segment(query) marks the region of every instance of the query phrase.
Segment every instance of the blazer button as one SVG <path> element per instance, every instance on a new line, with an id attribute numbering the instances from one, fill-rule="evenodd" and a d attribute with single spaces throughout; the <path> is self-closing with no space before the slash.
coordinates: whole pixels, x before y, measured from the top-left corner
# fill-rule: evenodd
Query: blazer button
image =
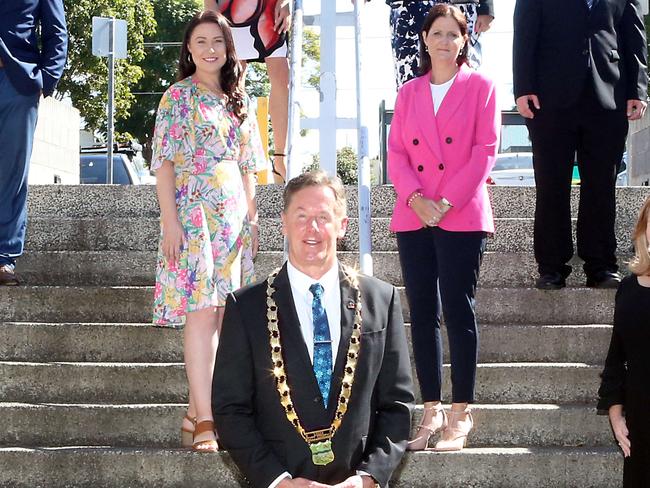
<path id="1" fill-rule="evenodd" d="M 442 163 L 440 163 L 438 167 L 440 171 L 444 170 L 444 164 Z"/>
<path id="2" fill-rule="evenodd" d="M 423 169 L 423 165 L 418 165 L 417 170 L 420 172 L 422 172 L 424 168 Z"/>
<path id="3" fill-rule="evenodd" d="M 584 49 L 582 52 L 583 55 L 587 56 L 589 54 L 589 50 L 588 49 Z"/>
<path id="4" fill-rule="evenodd" d="M 414 145 L 418 145 L 419 143 L 419 141 L 416 137 L 415 140 L 414 138 L 412 142 L 413 144 Z"/>
<path id="5" fill-rule="evenodd" d="M 447 137 L 445 140 L 445 142 L 448 144 L 450 144 L 454 141 L 453 140 L 451 137 Z"/>
<path id="6" fill-rule="evenodd" d="M 318 403 L 322 401 L 321 397 L 317 396 L 318 397 L 314 397 L 313 401 L 314 403 Z"/>

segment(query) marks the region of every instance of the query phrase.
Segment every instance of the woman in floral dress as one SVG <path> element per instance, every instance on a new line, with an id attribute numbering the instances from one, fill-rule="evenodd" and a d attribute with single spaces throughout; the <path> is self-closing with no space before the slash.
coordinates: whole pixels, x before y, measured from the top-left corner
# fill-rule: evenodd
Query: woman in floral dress
<path id="1" fill-rule="evenodd" d="M 179 64 L 179 81 L 166 90 L 159 105 L 153 144 L 152 168 L 156 170 L 158 198 L 161 212 L 161 236 L 157 263 L 154 311 L 154 325 L 184 329 L 184 357 L 189 386 L 189 406 L 182 428 L 184 445 L 192 444 L 195 450 L 212 452 L 217 449 L 211 410 L 211 384 L 219 331 L 227 294 L 253 280 L 253 256 L 257 250 L 257 214 L 255 202 L 255 171 L 264 156 L 255 116 L 241 83 L 242 72 L 236 57 L 231 32 L 226 19 L 216 12 L 207 11 L 197 14 L 188 25 L 184 37 Z"/>

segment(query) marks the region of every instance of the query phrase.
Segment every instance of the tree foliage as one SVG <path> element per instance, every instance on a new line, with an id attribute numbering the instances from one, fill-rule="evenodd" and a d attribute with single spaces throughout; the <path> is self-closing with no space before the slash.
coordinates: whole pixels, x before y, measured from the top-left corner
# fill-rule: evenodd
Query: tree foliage
<path id="1" fill-rule="evenodd" d="M 92 16 L 111 17 L 126 20 L 128 27 L 128 51 L 126 59 L 116 60 L 115 81 L 115 113 L 118 120 L 127 116 L 135 98 L 130 89 L 144 74 L 139 64 L 144 56 L 144 38 L 156 30 L 156 23 L 153 13 L 152 0 L 64 0 L 69 36 L 68 62 L 62 79 L 58 86 L 61 97 L 68 95 L 79 110 L 88 128 L 106 131 L 106 116 L 108 76 L 107 59 L 92 55 Z"/>
<path id="2" fill-rule="evenodd" d="M 344 184 L 349 185 L 356 185 L 358 180 L 358 165 L 357 154 L 353 148 L 349 146 L 345 146 L 340 149 L 338 149 L 336 158 L 337 162 L 337 174 Z M 312 163 L 308 166 L 304 168 L 304 171 L 309 171 L 317 169 L 320 167 L 320 159 L 319 154 L 314 154 Z"/>
<path id="3" fill-rule="evenodd" d="M 117 130 L 129 133 L 145 146 L 145 152 L 148 152 L 155 122 L 156 111 L 162 94 L 172 83 L 176 81 L 180 46 L 172 46 L 152 43 L 173 42 L 181 42 L 185 27 L 192 17 L 203 5 L 203 0 L 155 0 L 153 7 L 157 26 L 157 30 L 146 36 L 145 40 L 147 44 L 144 57 L 139 64 L 143 72 L 143 76 L 134 86 L 132 90 L 135 95 L 136 103 L 132 106 L 128 117 L 118 121 L 116 125 Z"/>

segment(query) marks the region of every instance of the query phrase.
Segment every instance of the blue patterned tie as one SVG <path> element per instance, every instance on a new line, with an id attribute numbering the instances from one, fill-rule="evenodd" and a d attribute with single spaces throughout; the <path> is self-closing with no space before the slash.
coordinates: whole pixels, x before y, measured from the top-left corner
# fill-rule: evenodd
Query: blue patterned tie
<path id="1" fill-rule="evenodd" d="M 319 283 L 315 283 L 308 288 L 314 297 L 312 304 L 314 335 L 313 369 L 322 395 L 325 408 L 327 408 L 330 388 L 332 369 L 332 349 L 330 331 L 326 312 L 322 304 L 321 299 L 323 292 L 323 288 Z"/>

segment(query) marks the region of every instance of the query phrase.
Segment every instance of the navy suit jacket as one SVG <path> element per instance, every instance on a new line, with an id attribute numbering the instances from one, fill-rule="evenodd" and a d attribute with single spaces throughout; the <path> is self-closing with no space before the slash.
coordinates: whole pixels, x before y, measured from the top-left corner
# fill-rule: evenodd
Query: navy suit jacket
<path id="1" fill-rule="evenodd" d="M 25 95 L 32 95 L 42 90 L 44 97 L 52 94 L 62 74 L 66 59 L 68 37 L 64 13 L 63 0 L 2 0 L 0 4 L 0 57 L 8 78 L 16 90 Z M 40 50 L 39 47 L 39 37 L 37 33 L 40 23 Z"/>

